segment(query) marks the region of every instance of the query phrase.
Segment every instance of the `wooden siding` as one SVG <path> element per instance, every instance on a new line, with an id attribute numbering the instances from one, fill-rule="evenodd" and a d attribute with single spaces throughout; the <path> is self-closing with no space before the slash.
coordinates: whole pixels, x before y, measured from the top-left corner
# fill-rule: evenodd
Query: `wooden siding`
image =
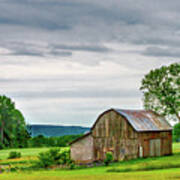
<path id="1" fill-rule="evenodd" d="M 139 141 L 144 150 L 143 155 L 143 157 L 156 156 L 161 155 L 159 156 L 168 155 L 172 154 L 172 132 L 170 131 L 166 131 L 164 132 L 149 132 L 139 133 Z M 153 153 L 153 156 L 151 150 L 152 147 L 150 146 L 157 146 L 159 145 L 154 145 L 152 140 L 158 140 L 158 138 L 160 142 L 159 149 L 160 149 L 158 155 L 157 153 Z"/>
<path id="2" fill-rule="evenodd" d="M 138 156 L 138 133 L 133 130 L 133 129 L 125 119 L 114 111 L 110 111 L 106 113 L 101 117 L 92 131 L 93 139 L 94 137 L 94 142 L 95 160 L 103 160 L 105 157 L 106 152 L 110 151 L 113 153 L 115 161 L 116 160 L 121 160 L 126 159 L 137 158 Z"/>

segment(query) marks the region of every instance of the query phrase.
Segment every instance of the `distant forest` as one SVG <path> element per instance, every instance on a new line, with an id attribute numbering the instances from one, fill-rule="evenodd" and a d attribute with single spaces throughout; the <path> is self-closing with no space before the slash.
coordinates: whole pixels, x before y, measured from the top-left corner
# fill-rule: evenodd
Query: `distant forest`
<path id="1" fill-rule="evenodd" d="M 39 136 L 37 135 L 42 135 L 46 137 L 55 137 L 67 135 L 71 135 L 84 134 L 84 133 L 89 131 L 91 129 L 87 127 L 75 126 L 64 126 L 48 125 L 27 125 L 27 129 L 29 133 L 31 136 L 32 137 Z"/>

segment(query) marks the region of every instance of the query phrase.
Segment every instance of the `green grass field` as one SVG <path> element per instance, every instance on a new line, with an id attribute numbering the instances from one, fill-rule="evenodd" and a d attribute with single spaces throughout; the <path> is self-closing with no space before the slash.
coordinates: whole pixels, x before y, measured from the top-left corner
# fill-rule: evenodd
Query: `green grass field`
<path id="1" fill-rule="evenodd" d="M 36 156 L 41 152 L 47 151 L 49 148 L 45 147 L 41 148 L 28 148 L 18 149 L 14 149 L 0 150 L 0 160 L 2 160 L 7 159 L 7 158 L 9 154 L 9 152 L 14 151 L 21 152 L 22 157 L 32 157 Z"/>
<path id="2" fill-rule="evenodd" d="M 15 172 L 5 172 L 0 175 L 0 180 L 85 180 L 120 180 L 118 179 L 127 180 L 145 180 L 143 179 L 151 180 L 172 179 L 176 180 L 180 178 L 180 143 L 173 143 L 173 149 L 174 155 L 170 156 L 142 159 L 132 160 L 124 162 L 113 163 L 113 164 L 107 167 L 104 166 L 98 167 L 70 170 L 64 170 L 60 169 L 54 170 L 25 171 Z M 12 163 L 13 162 L 15 166 L 24 166 L 28 165 L 29 159 L 36 159 L 36 157 L 39 152 L 45 151 L 49 148 L 34 148 L 30 149 L 18 149 L 18 151 L 22 152 L 22 156 L 20 159 L 12 160 L 5 160 L 11 150 L 0 150 L 0 157 L 1 159 L 0 164 Z M 140 167 L 148 167 L 146 171 L 141 170 Z M 116 172 L 107 172 L 113 169 L 119 170 Z M 151 170 L 151 168 L 160 168 L 157 170 Z M 173 168 L 178 166 L 179 168 Z M 120 172 L 122 171 L 128 171 L 126 172 Z"/>

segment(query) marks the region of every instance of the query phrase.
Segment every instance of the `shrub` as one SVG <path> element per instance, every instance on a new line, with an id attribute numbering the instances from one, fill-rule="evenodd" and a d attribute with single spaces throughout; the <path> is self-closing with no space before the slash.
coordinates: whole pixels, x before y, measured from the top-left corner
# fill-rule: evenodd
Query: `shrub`
<path id="1" fill-rule="evenodd" d="M 50 149 L 48 152 L 48 153 L 50 157 L 50 160 L 51 158 L 53 162 L 56 163 L 57 163 L 57 162 L 60 158 L 60 149 L 58 148 L 52 148 L 54 149 Z"/>
<path id="2" fill-rule="evenodd" d="M 71 164 L 72 162 L 70 158 L 70 150 L 65 150 L 67 151 L 62 151 L 59 153 L 60 157 L 59 160 L 59 164 L 64 164 L 62 165 L 67 164 Z"/>
<path id="3" fill-rule="evenodd" d="M 38 156 L 39 160 L 37 163 L 38 168 L 39 167 L 46 168 L 52 165 L 53 163 L 52 158 L 51 160 L 50 156 L 48 152 L 42 152 L 41 154 L 40 152 Z"/>
<path id="4" fill-rule="evenodd" d="M 70 155 L 69 150 L 67 151 L 64 150 L 62 151 L 61 152 L 59 148 L 53 148 L 46 152 L 41 153 L 40 152 L 38 156 L 39 160 L 37 164 L 38 166 L 39 167 L 46 168 L 51 166 L 53 165 L 64 164 L 62 165 L 66 164 L 70 164 L 72 161 L 70 159 Z"/>
<path id="5" fill-rule="evenodd" d="M 12 159 L 19 158 L 21 157 L 21 153 L 20 152 L 12 151 L 9 153 L 8 159 Z"/>
<path id="6" fill-rule="evenodd" d="M 10 168 L 10 172 L 15 172 L 19 169 L 16 167 L 12 167 L 14 168 Z"/>
<path id="7" fill-rule="evenodd" d="M 74 168 L 75 170 L 75 164 L 73 162 L 69 165 L 69 169 L 73 170 Z"/>
<path id="8" fill-rule="evenodd" d="M 111 163 L 113 161 L 113 157 L 112 152 L 107 152 L 106 155 L 106 157 L 104 161 L 105 165 L 108 166 L 110 162 Z"/>

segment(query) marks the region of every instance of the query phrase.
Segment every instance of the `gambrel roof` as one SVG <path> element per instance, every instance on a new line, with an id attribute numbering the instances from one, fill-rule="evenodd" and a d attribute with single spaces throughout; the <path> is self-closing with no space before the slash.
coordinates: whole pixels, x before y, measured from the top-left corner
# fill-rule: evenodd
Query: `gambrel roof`
<path id="1" fill-rule="evenodd" d="M 106 111 L 100 115 L 94 124 L 92 128 L 92 130 L 95 126 L 97 122 L 105 113 L 110 111 L 114 111 L 125 118 L 130 124 L 137 132 L 154 131 L 168 131 L 172 130 L 172 128 L 170 124 L 168 123 L 164 117 L 159 115 L 152 111 L 142 110 L 132 110 L 114 109 L 108 109 L 110 110 Z"/>

